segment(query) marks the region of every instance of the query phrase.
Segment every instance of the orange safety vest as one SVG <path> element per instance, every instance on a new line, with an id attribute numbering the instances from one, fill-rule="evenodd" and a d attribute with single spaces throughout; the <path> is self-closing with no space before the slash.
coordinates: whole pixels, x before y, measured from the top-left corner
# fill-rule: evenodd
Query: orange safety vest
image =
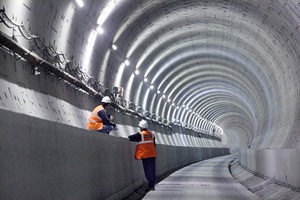
<path id="1" fill-rule="evenodd" d="M 144 130 L 140 132 L 141 136 L 141 141 L 138 142 L 136 146 L 135 157 L 135 159 L 139 159 L 156 157 L 156 152 L 154 144 L 154 139 L 155 137 L 153 133 L 149 131 L 145 130 Z"/>
<path id="2" fill-rule="evenodd" d="M 98 113 L 100 110 L 104 110 L 104 107 L 101 105 L 100 105 L 96 107 L 92 112 L 88 120 L 87 127 L 87 129 L 92 130 L 99 130 L 103 128 L 103 124 L 102 120 L 99 116 Z"/>

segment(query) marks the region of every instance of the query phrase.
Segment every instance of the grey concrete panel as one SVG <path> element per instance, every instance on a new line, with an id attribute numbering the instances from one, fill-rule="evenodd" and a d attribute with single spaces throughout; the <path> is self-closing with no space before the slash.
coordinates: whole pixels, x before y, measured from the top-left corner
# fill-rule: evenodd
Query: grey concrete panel
<path id="1" fill-rule="evenodd" d="M 44 120 L 0 109 L 0 199 L 24 200 L 41 199 L 62 199 L 66 200 L 99 199 L 105 199 L 110 197 L 118 199 L 122 199 L 128 195 L 143 184 L 144 180 L 144 174 L 141 162 L 134 159 L 135 144 L 125 138 L 107 135 L 70 126 L 50 121 Z M 176 169 L 196 161 L 201 160 L 215 156 L 223 155 L 228 153 L 228 149 L 208 149 L 204 150 L 200 148 L 177 147 L 162 145 L 158 145 L 157 176 L 165 174 L 172 170 Z"/>
<path id="2" fill-rule="evenodd" d="M 248 169 L 256 173 L 268 178 L 273 179 L 278 182 L 282 184 L 288 185 L 291 187 L 299 189 L 300 187 L 300 176 L 298 175 L 299 165 L 299 150 L 293 149 L 267 149 L 265 150 L 245 149 L 240 151 L 239 160 L 240 158 L 240 163 Z"/>
<path id="3" fill-rule="evenodd" d="M 280 185 L 278 181 L 265 177 L 263 178 L 255 175 L 239 165 L 239 163 L 237 159 L 235 159 L 234 162 L 230 162 L 230 169 L 231 173 L 235 179 L 247 188 L 253 193 L 261 199 L 279 200 L 288 199 L 286 200 L 295 199 L 299 199 L 300 197 L 300 192 L 293 189 L 295 189 L 296 188 L 286 187 L 286 184 L 280 183 Z"/>

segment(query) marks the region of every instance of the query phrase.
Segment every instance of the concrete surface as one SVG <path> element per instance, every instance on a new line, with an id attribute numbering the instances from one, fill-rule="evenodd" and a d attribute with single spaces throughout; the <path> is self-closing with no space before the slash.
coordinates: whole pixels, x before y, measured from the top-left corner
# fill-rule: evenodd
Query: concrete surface
<path id="1" fill-rule="evenodd" d="M 64 200 L 121 199 L 129 195 L 138 188 L 144 185 L 144 174 L 141 161 L 134 159 L 135 144 L 125 138 L 113 136 L 66 125 L 0 109 L 0 200 L 31 200 L 35 199 L 42 200 L 54 200 L 52 199 Z M 179 147 L 157 144 L 158 155 L 157 160 L 157 176 L 163 175 L 167 172 L 197 161 L 228 153 L 228 149 L 200 148 Z"/>
<path id="2" fill-rule="evenodd" d="M 292 188 L 273 179 L 268 178 L 266 177 L 258 176 L 245 169 L 245 168 L 240 165 L 238 159 L 234 159 L 230 164 L 230 170 L 234 178 L 243 185 L 247 188 L 253 193 L 261 199 L 266 200 L 296 200 L 300 199 L 300 194 L 299 190 L 297 191 Z M 295 177 L 297 177 L 296 174 Z"/>
<path id="3" fill-rule="evenodd" d="M 159 199 L 164 200 L 181 200 L 185 199 L 190 200 L 252 200 L 259 199 L 233 178 L 229 171 L 228 165 L 235 155 L 224 156 L 210 159 L 193 164 L 183 168 L 175 172 L 155 186 L 155 191 L 150 191 L 142 200 L 155 200 Z"/>
<path id="4" fill-rule="evenodd" d="M 300 149 L 241 149 L 239 155 L 239 160 L 240 164 L 249 170 L 255 173 L 267 178 L 272 179 L 281 183 L 287 185 L 300 191 L 300 178 L 299 174 L 300 156 Z"/>

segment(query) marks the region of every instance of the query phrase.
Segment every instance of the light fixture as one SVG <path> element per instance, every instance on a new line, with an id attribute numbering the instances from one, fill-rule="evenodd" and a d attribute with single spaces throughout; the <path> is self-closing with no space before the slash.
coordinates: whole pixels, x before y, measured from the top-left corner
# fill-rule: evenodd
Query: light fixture
<path id="1" fill-rule="evenodd" d="M 130 65 L 128 64 L 130 64 L 128 59 L 125 60 L 125 65 L 128 66 Z"/>
<path id="2" fill-rule="evenodd" d="M 102 27 L 98 26 L 97 29 L 96 29 L 99 34 L 103 34 L 104 33 L 104 29 L 103 31 Z"/>
<path id="3" fill-rule="evenodd" d="M 175 106 L 175 103 L 173 101 L 172 106 Z"/>
<path id="4" fill-rule="evenodd" d="M 112 48 L 113 50 L 117 50 L 117 46 L 114 44 L 112 44 Z"/>
<path id="5" fill-rule="evenodd" d="M 154 89 L 154 86 L 152 85 L 150 85 L 150 89 Z"/>
<path id="6" fill-rule="evenodd" d="M 167 102 L 171 102 L 171 100 L 172 99 L 168 98 Z"/>
<path id="7" fill-rule="evenodd" d="M 138 75 L 139 74 L 139 70 L 137 68 L 134 73 L 136 74 L 134 75 Z"/>
<path id="8" fill-rule="evenodd" d="M 125 67 L 125 63 L 123 62 L 122 62 L 120 67 L 123 68 Z"/>
<path id="9" fill-rule="evenodd" d="M 83 7 L 83 5 L 84 5 L 82 0 L 76 0 L 76 2 L 79 7 Z"/>
<path id="10" fill-rule="evenodd" d="M 163 99 L 166 98 L 165 94 L 163 94 L 162 97 Z"/>
<path id="11" fill-rule="evenodd" d="M 157 94 L 160 94 L 160 90 L 157 90 Z"/>
<path id="12" fill-rule="evenodd" d="M 144 78 L 144 82 L 147 82 L 148 80 L 145 76 Z"/>

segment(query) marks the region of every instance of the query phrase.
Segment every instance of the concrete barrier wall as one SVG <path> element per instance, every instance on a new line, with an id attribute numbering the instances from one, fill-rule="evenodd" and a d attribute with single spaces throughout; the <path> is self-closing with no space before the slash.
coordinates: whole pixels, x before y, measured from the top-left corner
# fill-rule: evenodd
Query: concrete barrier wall
<path id="1" fill-rule="evenodd" d="M 0 199 L 20 200 L 47 199 L 51 200 L 56 199 L 72 200 L 107 199 L 121 199 L 127 196 L 137 188 L 143 184 L 144 174 L 141 161 L 135 160 L 134 155 L 135 144 L 125 138 L 102 134 L 55 122 L 41 119 L 5 110 L 0 110 Z M 215 148 L 177 147 L 159 144 L 157 146 L 158 153 L 157 162 L 157 176 L 161 175 L 190 163 L 212 157 L 223 155 L 228 153 L 228 149 Z"/>
<path id="2" fill-rule="evenodd" d="M 300 189 L 300 176 L 299 172 L 300 160 L 300 149 L 263 149 L 259 150 L 249 149 L 244 149 L 240 151 L 239 156 L 240 164 L 256 174 L 264 176 L 275 180 L 288 186 L 292 187 L 296 189 Z"/>

